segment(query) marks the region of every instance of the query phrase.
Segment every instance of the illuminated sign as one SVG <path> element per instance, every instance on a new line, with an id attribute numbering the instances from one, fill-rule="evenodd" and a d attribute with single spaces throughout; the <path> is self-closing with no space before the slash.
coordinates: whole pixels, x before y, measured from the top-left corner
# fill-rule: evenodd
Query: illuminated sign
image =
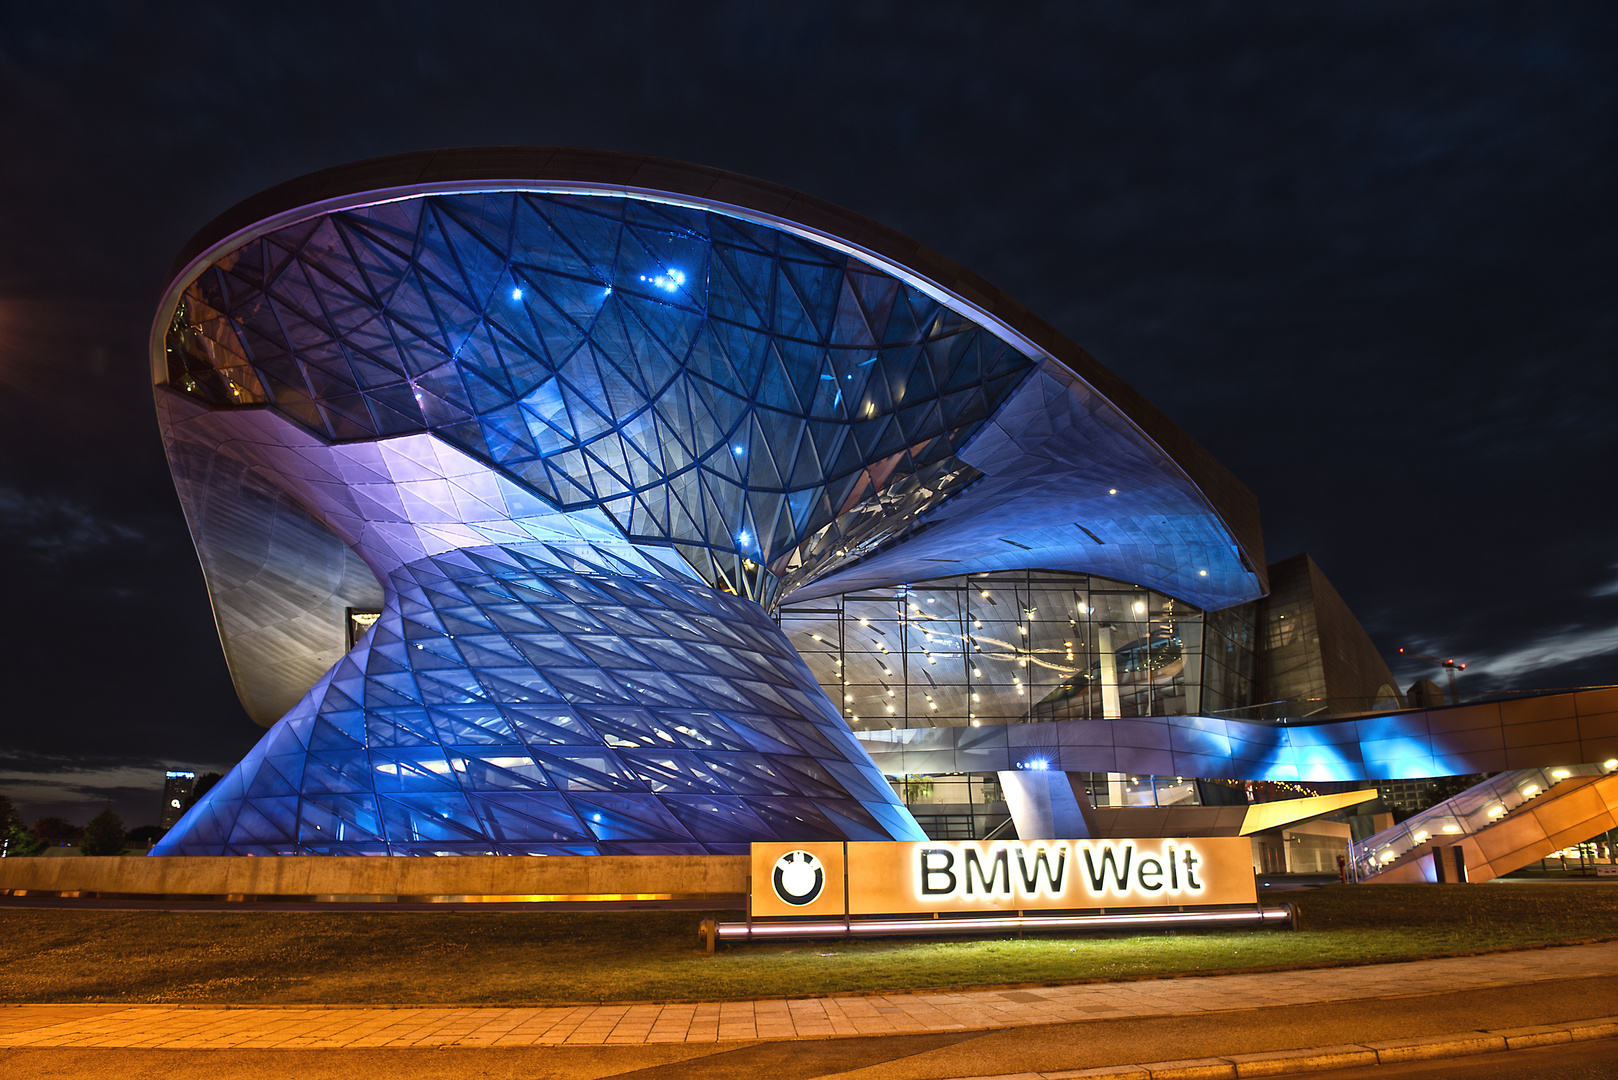
<path id="1" fill-rule="evenodd" d="M 752 844 L 751 914 L 759 916 L 792 915 L 843 916 L 916 913 L 997 912 L 1066 909 L 1120 909 L 1257 903 L 1250 841 L 1244 837 L 984 842 L 962 841 L 781 844 Z"/>

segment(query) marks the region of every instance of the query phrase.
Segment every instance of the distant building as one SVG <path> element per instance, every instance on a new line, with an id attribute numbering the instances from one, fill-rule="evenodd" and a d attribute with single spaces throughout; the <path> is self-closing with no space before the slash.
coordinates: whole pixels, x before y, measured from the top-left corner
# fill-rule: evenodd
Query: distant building
<path id="1" fill-rule="evenodd" d="M 181 818 L 186 801 L 192 792 L 196 777 L 194 771 L 166 771 L 163 798 L 163 804 L 158 824 L 165 830 L 173 826 Z"/>
<path id="2" fill-rule="evenodd" d="M 1386 779 L 1377 781 L 1377 786 L 1382 800 L 1391 811 L 1414 812 L 1421 809 L 1424 797 L 1427 791 L 1435 782 L 1433 778 L 1410 778 L 1408 779 Z"/>

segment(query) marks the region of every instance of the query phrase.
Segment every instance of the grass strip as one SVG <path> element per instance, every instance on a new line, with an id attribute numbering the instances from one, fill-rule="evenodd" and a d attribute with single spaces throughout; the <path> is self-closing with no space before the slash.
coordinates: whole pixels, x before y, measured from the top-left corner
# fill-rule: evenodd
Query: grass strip
<path id="1" fill-rule="evenodd" d="M 1300 905 L 1302 930 L 1136 934 L 1125 936 L 1030 935 L 1024 938 L 782 942 L 723 946 L 714 958 L 700 952 L 695 938 L 699 912 L 116 912 L 42 908 L 0 910 L 0 1003 L 152 1002 L 226 1004 L 463 1004 L 710 1000 L 1012 984 L 1045 984 L 1380 961 L 1618 937 L 1618 888 L 1547 884 L 1337 887 L 1284 896 Z"/>

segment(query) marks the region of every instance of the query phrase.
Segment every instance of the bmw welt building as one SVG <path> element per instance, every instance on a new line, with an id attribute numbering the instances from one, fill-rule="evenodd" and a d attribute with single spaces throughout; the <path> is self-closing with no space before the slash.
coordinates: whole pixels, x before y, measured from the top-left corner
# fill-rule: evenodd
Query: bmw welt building
<path id="1" fill-rule="evenodd" d="M 1266 567 L 1256 501 L 1224 468 L 1109 370 L 990 284 L 890 229 L 796 192 L 714 169 L 593 151 L 503 148 L 403 155 L 313 174 L 248 199 L 205 228 L 177 259 L 150 340 L 161 431 L 242 704 L 268 730 L 256 747 L 168 833 L 154 854 L 727 854 L 755 842 L 1037 835 L 1064 811 L 1206 803 L 1245 784 L 1442 775 L 1486 767 L 1407 709 L 1364 633 L 1307 556 Z M 1399 739 L 1343 716 L 1403 716 Z"/>

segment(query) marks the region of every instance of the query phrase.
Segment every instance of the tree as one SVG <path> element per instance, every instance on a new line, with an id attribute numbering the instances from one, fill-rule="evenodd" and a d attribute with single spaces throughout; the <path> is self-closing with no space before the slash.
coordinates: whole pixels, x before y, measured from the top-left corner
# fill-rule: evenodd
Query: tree
<path id="1" fill-rule="evenodd" d="M 0 846 L 6 857 L 26 857 L 38 855 L 47 845 L 37 839 L 29 829 L 19 820 L 14 818 L 0 832 Z"/>
<path id="2" fill-rule="evenodd" d="M 83 827 L 77 826 L 60 817 L 50 816 L 37 819 L 33 825 L 33 833 L 40 840 L 50 846 L 77 844 L 82 837 L 84 832 Z"/>
<path id="3" fill-rule="evenodd" d="M 19 816 L 13 803 L 8 797 L 0 795 L 0 852 L 6 857 L 26 857 L 36 855 L 46 846 L 36 838 Z"/>
<path id="4" fill-rule="evenodd" d="M 81 854 L 88 856 L 112 856 L 121 854 L 124 849 L 126 835 L 121 818 L 113 812 L 109 801 L 105 809 L 89 821 L 84 830 L 80 846 Z"/>

